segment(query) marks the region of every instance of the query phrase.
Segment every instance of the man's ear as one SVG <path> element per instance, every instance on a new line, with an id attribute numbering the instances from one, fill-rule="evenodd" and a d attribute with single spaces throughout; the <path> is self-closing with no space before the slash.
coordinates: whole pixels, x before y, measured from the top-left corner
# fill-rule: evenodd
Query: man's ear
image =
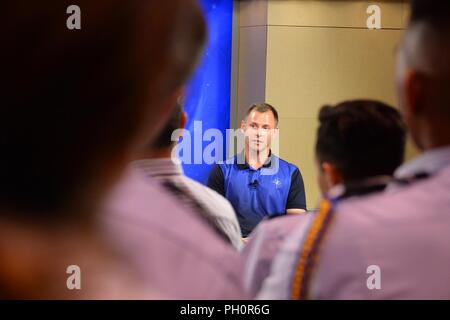
<path id="1" fill-rule="evenodd" d="M 188 119 L 187 113 L 184 111 L 183 111 L 180 118 L 179 128 L 181 129 L 185 129 Z"/>
<path id="2" fill-rule="evenodd" d="M 332 187 L 339 184 L 343 182 L 343 179 L 341 171 L 334 165 L 328 162 L 324 162 L 323 164 L 322 162 L 322 168 L 324 172 L 327 182 L 330 187 Z"/>
<path id="3" fill-rule="evenodd" d="M 424 101 L 425 101 L 426 85 L 426 77 L 422 74 L 415 70 L 411 69 L 406 72 L 405 79 L 405 106 L 407 114 L 412 115 L 418 115 L 422 113 L 425 106 Z"/>
<path id="4" fill-rule="evenodd" d="M 243 119 L 241 122 L 240 129 L 243 134 L 246 128 L 246 123 Z"/>

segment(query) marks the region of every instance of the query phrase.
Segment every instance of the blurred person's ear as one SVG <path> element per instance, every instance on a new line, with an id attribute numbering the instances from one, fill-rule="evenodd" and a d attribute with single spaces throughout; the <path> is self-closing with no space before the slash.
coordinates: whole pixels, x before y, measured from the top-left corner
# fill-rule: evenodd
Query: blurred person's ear
<path id="1" fill-rule="evenodd" d="M 328 187 L 326 181 L 325 183 L 325 178 L 324 171 L 322 167 L 322 164 L 319 159 L 315 159 L 317 178 L 317 183 L 322 194 L 326 194 L 328 191 Z"/>
<path id="2" fill-rule="evenodd" d="M 271 132 L 272 134 L 272 139 L 279 139 L 279 136 L 280 132 L 278 127 L 277 127 Z"/>
<path id="3" fill-rule="evenodd" d="M 325 179 L 325 181 L 329 189 L 343 182 L 343 179 L 341 171 L 335 166 L 332 164 L 327 162 L 323 162 L 325 163 L 322 163 L 322 167 Z"/>
<path id="4" fill-rule="evenodd" d="M 404 102 L 402 108 L 404 119 L 412 135 L 414 141 L 419 148 L 423 148 L 424 144 L 419 137 L 421 136 L 422 128 L 421 129 L 422 117 L 426 112 L 425 108 L 427 99 L 426 94 L 426 88 L 427 82 L 425 76 L 415 70 L 411 69 L 406 71 L 404 82 Z"/>
<path id="5" fill-rule="evenodd" d="M 139 158 L 140 154 L 142 150 L 146 150 L 149 143 L 151 144 L 158 135 L 158 133 L 162 131 L 169 120 L 174 110 L 178 100 L 184 89 L 179 88 L 167 97 L 163 102 L 158 115 L 158 121 L 154 121 L 155 125 L 153 126 L 149 126 L 146 131 L 142 136 L 142 139 L 139 141 L 140 145 L 135 148 L 136 152 L 132 158 L 134 159 Z M 153 138 L 150 140 L 149 138 Z"/>
<path id="6" fill-rule="evenodd" d="M 188 116 L 186 112 L 184 110 L 181 115 L 180 120 L 179 128 L 181 129 L 185 129 L 188 119 Z"/>
<path id="7" fill-rule="evenodd" d="M 425 106 L 425 94 L 426 80 L 424 76 L 415 70 L 407 70 L 405 77 L 405 89 L 406 103 L 405 110 L 408 114 L 412 116 L 416 116 L 422 114 Z"/>
<path id="8" fill-rule="evenodd" d="M 182 139 L 184 135 L 184 130 L 186 127 L 187 122 L 188 120 L 188 116 L 186 112 L 184 110 L 181 114 L 180 118 L 180 122 L 179 123 L 178 128 L 182 130 L 179 130 L 178 141 L 182 141 L 179 139 Z"/>

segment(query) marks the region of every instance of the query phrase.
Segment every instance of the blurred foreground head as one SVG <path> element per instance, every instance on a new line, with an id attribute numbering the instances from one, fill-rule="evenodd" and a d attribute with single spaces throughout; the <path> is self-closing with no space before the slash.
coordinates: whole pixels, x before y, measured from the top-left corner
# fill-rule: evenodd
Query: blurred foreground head
<path id="1" fill-rule="evenodd" d="M 411 17 L 410 22 L 397 54 L 397 86 L 401 108 L 414 140 L 419 148 L 426 150 L 450 145 L 450 5 L 450 1 L 434 0 L 411 0 Z"/>
<path id="2" fill-rule="evenodd" d="M 318 170 L 318 180 L 321 191 L 326 193 L 334 186 L 338 184 L 350 185 L 363 183 L 374 178 L 387 177 L 393 176 L 394 171 L 403 163 L 406 140 L 406 129 L 400 113 L 392 107 L 378 101 L 368 100 L 343 101 L 335 106 L 324 106 L 319 113 L 319 120 L 320 124 L 317 135 L 316 146 L 316 158 Z"/>
<path id="3" fill-rule="evenodd" d="M 81 10 L 81 30 L 69 30 L 66 25 L 69 15 L 66 11 L 73 1 L 33 1 L 15 0 L 4 3 L 0 12 L 2 48 L 0 52 L 0 151 L 0 216 L 11 216 L 38 221 L 57 221 L 73 218 L 80 219 L 91 214 L 103 194 L 117 179 L 134 152 L 142 147 L 164 124 L 177 97 L 177 92 L 189 76 L 201 51 L 205 38 L 205 27 L 202 15 L 194 0 L 126 0 L 80 0 L 76 2 Z"/>

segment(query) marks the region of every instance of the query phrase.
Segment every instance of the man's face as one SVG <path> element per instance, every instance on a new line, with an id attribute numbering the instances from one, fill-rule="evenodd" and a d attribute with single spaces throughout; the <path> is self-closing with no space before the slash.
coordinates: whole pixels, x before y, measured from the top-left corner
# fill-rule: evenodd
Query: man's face
<path id="1" fill-rule="evenodd" d="M 249 114 L 246 120 L 242 121 L 241 128 L 245 136 L 245 141 L 250 150 L 256 152 L 263 152 L 271 148 L 271 144 L 272 138 L 274 131 L 277 127 L 274 115 L 271 111 L 269 111 L 262 113 L 255 110 Z"/>

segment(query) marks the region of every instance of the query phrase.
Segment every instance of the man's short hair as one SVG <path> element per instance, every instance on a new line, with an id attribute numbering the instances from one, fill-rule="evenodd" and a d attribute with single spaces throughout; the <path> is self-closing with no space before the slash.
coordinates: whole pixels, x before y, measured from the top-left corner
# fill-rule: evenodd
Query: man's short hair
<path id="1" fill-rule="evenodd" d="M 246 120 L 251 113 L 251 112 L 255 111 L 260 113 L 271 112 L 274 116 L 274 118 L 277 125 L 279 121 L 277 109 L 271 105 L 267 103 L 257 103 L 252 105 L 251 105 L 247 111 L 245 117 Z"/>
<path id="2" fill-rule="evenodd" d="M 4 3 L 0 12 L 2 48 L 0 52 L 0 123 L 0 212 L 42 217 L 61 218 L 62 213 L 73 212 L 75 204 L 92 201 L 98 197 L 93 193 L 101 183 L 98 171 L 105 164 L 135 150 L 130 150 L 144 134 L 148 122 L 157 121 L 157 115 L 165 100 L 187 79 L 199 56 L 206 36 L 206 26 L 200 9 L 194 0 L 149 1 L 133 0 L 78 0 L 77 4 L 81 10 L 81 30 L 68 30 L 66 20 L 70 16 L 65 12 L 70 3 L 66 1 L 39 1 L 15 0 Z"/>
<path id="3" fill-rule="evenodd" d="M 323 106 L 319 113 L 320 125 L 318 131 L 316 145 L 316 155 L 319 162 L 328 162 L 334 165 L 341 171 L 346 182 L 355 181 L 382 175 L 393 175 L 394 171 L 403 163 L 406 139 L 406 128 L 401 116 L 397 110 L 381 102 L 366 100 L 356 100 L 341 103 L 335 106 Z"/>

